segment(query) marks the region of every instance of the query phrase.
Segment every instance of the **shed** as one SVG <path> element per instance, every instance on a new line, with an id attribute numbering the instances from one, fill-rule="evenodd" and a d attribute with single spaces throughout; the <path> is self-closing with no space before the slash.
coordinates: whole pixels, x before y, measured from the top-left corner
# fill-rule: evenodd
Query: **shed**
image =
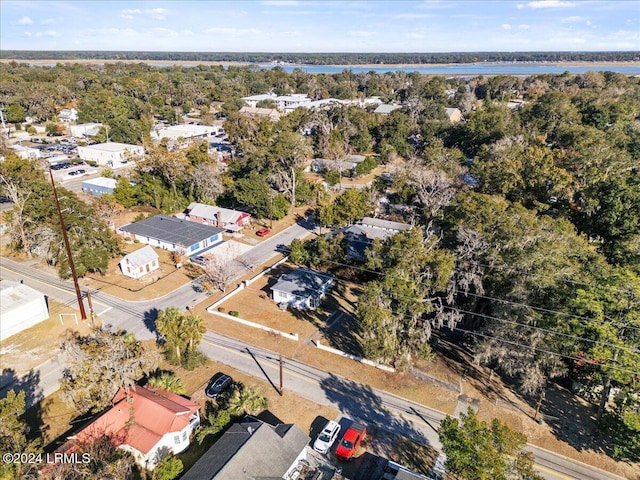
<path id="1" fill-rule="evenodd" d="M 112 194 L 116 188 L 117 182 L 115 179 L 103 177 L 99 177 L 94 179 L 90 179 L 82 181 L 82 191 L 89 194 L 99 197 L 103 194 Z"/>
<path id="2" fill-rule="evenodd" d="M 49 318 L 49 313 L 45 295 L 34 289 L 20 282 L 16 282 L 8 280 L 0 280 L 0 341 L 5 339 L 37 324 Z"/>
<path id="3" fill-rule="evenodd" d="M 124 256 L 124 257 L 119 264 L 123 274 L 126 276 L 137 279 L 159 268 L 159 256 L 151 246 L 148 245 L 142 248 Z"/>

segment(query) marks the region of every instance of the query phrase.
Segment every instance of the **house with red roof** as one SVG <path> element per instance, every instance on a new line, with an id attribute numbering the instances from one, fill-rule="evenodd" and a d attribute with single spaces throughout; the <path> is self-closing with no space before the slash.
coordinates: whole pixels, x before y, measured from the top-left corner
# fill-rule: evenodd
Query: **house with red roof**
<path id="1" fill-rule="evenodd" d="M 140 386 L 131 386 L 128 393 L 123 387 L 119 389 L 112 401 L 112 407 L 68 439 L 66 443 L 59 448 L 57 452 L 72 453 L 76 448 L 77 443 L 90 443 L 104 436 L 109 436 L 117 447 L 132 453 L 139 465 L 151 471 L 163 457 L 171 453 L 176 454 L 185 450 L 190 445 L 190 436 L 200 424 L 199 410 L 200 406 L 190 400 L 170 392 L 160 389 L 151 390 Z"/>

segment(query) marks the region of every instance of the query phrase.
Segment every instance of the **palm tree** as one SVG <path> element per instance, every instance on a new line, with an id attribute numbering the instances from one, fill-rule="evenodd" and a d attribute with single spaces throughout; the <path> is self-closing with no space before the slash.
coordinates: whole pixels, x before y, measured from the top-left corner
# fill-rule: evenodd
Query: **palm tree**
<path id="1" fill-rule="evenodd" d="M 254 414 L 267 408 L 268 404 L 268 398 L 261 396 L 253 389 L 249 387 L 242 386 L 235 389 L 227 401 L 227 409 L 231 415 L 238 416 L 245 414 Z"/>
<path id="2" fill-rule="evenodd" d="M 224 429 L 231 421 L 231 417 L 229 411 L 225 409 L 211 412 L 206 415 L 206 425 L 200 427 L 196 437 L 200 445 L 208 435 L 215 435 Z"/>
<path id="3" fill-rule="evenodd" d="M 185 317 L 181 311 L 174 307 L 169 307 L 159 313 L 156 322 L 156 327 L 159 333 L 164 336 L 168 346 L 174 348 L 177 361 L 181 364 L 182 358 L 182 352 L 185 350 L 188 340 L 184 326 L 185 321 Z"/>
<path id="4" fill-rule="evenodd" d="M 183 324 L 185 337 L 188 341 L 188 350 L 192 351 L 195 345 L 197 346 L 200 342 L 203 336 L 206 331 L 206 327 L 203 319 L 199 316 L 191 314 L 193 315 L 185 316 Z"/>
<path id="5" fill-rule="evenodd" d="M 166 371 L 158 371 L 149 379 L 148 386 L 158 389 L 162 389 L 180 395 L 185 394 L 185 388 L 182 379 L 176 376 L 174 373 Z"/>

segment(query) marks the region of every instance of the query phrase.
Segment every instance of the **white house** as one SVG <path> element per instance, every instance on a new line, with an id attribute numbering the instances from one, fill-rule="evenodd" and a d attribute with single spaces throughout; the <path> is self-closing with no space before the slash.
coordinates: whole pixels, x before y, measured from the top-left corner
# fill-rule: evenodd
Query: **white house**
<path id="1" fill-rule="evenodd" d="M 314 309 L 319 306 L 322 298 L 332 285 L 334 276 L 330 274 L 306 268 L 298 268 L 298 269 L 283 275 L 279 278 L 276 284 L 271 288 L 274 300 L 278 305 L 282 305 L 299 309 Z"/>
<path id="2" fill-rule="evenodd" d="M 74 123 L 77 121 L 78 117 L 78 113 L 76 109 L 74 108 L 70 108 L 72 109 L 63 109 L 58 115 L 59 120 L 64 123 Z"/>
<path id="3" fill-rule="evenodd" d="M 81 187 L 83 192 L 99 197 L 103 194 L 109 194 L 113 193 L 115 189 L 118 181 L 112 178 L 101 177 L 97 177 L 99 178 L 90 179 L 82 181 Z"/>
<path id="4" fill-rule="evenodd" d="M 122 273 L 126 276 L 137 279 L 155 270 L 160 268 L 158 255 L 151 246 L 148 245 L 144 247 L 124 256 L 120 263 L 119 263 Z"/>
<path id="5" fill-rule="evenodd" d="M 22 283 L 6 280 L 0 280 L 0 340 L 4 340 L 9 337 L 37 324 L 49 318 L 49 313 L 47 303 L 44 295 L 36 290 Z"/>
<path id="6" fill-rule="evenodd" d="M 183 397 L 161 389 L 153 390 L 138 386 L 132 386 L 127 393 L 123 387 L 119 389 L 112 401 L 112 407 L 68 439 L 56 452 L 70 454 L 76 452 L 78 442 L 89 443 L 105 436 L 110 436 L 115 446 L 132 453 L 137 463 L 142 467 L 151 471 L 164 456 L 183 452 L 190 444 L 190 436 L 200 424 L 199 405 Z"/>
<path id="7" fill-rule="evenodd" d="M 69 127 L 72 137 L 78 138 L 82 138 L 91 137 L 97 135 L 102 127 L 102 123 L 84 123 L 86 124 L 71 125 Z"/>
<path id="8" fill-rule="evenodd" d="M 215 246 L 223 241 L 222 235 L 224 229 L 164 215 L 157 215 L 120 227 L 117 231 L 125 238 L 172 251 L 182 250 L 189 256 L 197 254 Z"/>
<path id="9" fill-rule="evenodd" d="M 144 155 L 144 147 L 136 145 L 126 144 L 114 142 L 105 143 L 86 146 L 78 146 L 78 157 L 83 160 L 88 161 L 94 161 L 103 166 L 108 166 L 113 168 L 117 168 L 127 164 L 131 160 L 142 158 Z"/>

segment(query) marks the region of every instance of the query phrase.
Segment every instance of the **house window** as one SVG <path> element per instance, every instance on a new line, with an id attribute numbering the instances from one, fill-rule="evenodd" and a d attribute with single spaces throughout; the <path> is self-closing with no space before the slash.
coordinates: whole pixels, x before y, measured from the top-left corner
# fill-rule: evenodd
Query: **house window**
<path id="1" fill-rule="evenodd" d="M 197 243 L 190 246 L 190 251 L 194 251 L 199 249 L 200 247 L 200 243 Z"/>
<path id="2" fill-rule="evenodd" d="M 182 440 L 183 442 L 187 440 L 187 431 L 185 430 L 182 435 Z"/>
<path id="3" fill-rule="evenodd" d="M 175 435 L 174 438 L 174 444 L 176 444 L 177 445 L 181 443 L 180 435 Z"/>

